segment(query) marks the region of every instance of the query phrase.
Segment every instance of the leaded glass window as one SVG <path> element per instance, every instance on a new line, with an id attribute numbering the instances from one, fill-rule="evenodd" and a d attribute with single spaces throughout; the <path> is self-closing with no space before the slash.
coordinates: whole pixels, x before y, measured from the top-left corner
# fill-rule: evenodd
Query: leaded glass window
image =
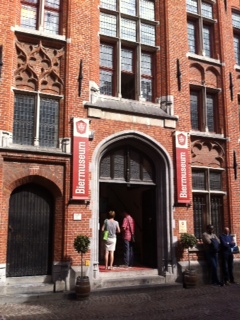
<path id="1" fill-rule="evenodd" d="M 199 94 L 196 92 L 191 92 L 190 98 L 191 100 L 191 119 L 192 129 L 197 130 L 199 130 Z"/>
<path id="2" fill-rule="evenodd" d="M 136 3 L 135 1 L 137 0 L 121 0 L 121 12 L 129 15 L 135 16 L 136 14 Z"/>
<path id="3" fill-rule="evenodd" d="M 100 20 L 100 32 L 104 35 L 116 37 L 117 35 L 116 21 L 117 21 L 115 16 L 109 14 L 101 13 Z"/>
<path id="4" fill-rule="evenodd" d="M 59 116 L 59 101 L 55 99 L 45 98 L 41 98 L 40 103 L 40 112 L 39 133 L 39 145 L 43 147 L 52 147 L 56 148 L 58 145 L 58 138 Z"/>
<path id="5" fill-rule="evenodd" d="M 236 35 L 234 37 L 234 49 L 236 62 L 239 66 L 240 64 L 240 36 Z"/>
<path id="6" fill-rule="evenodd" d="M 132 148 L 132 146 L 126 146 L 116 150 L 110 151 L 103 156 L 100 163 L 100 180 L 103 181 L 110 180 L 114 180 L 114 179 L 129 183 L 136 183 L 147 182 L 151 184 L 155 184 L 154 168 L 153 164 L 147 155 L 146 155 L 139 150 Z"/>
<path id="7" fill-rule="evenodd" d="M 133 51 L 125 49 L 122 49 L 121 54 L 121 65 L 122 71 L 133 72 Z"/>
<path id="8" fill-rule="evenodd" d="M 205 230 L 207 224 L 213 224 L 215 228 L 216 233 L 219 234 L 222 229 L 223 215 L 223 197 L 224 193 L 222 190 L 222 171 L 218 170 L 207 169 L 197 168 L 192 168 L 193 199 L 194 221 L 194 232 L 197 238 L 200 239 L 202 238 L 202 234 Z"/>
<path id="9" fill-rule="evenodd" d="M 205 54 L 205 56 L 211 57 L 211 30 L 209 26 L 204 26 L 203 29 L 203 47 Z"/>
<path id="10" fill-rule="evenodd" d="M 13 143 L 25 145 L 33 145 L 34 139 L 34 121 L 36 100 L 34 96 L 17 94 L 15 97 L 14 121 L 13 136 Z"/>
<path id="11" fill-rule="evenodd" d="M 190 96 L 191 116 L 191 124 L 193 130 L 213 132 L 218 132 L 217 119 L 217 105 L 218 101 L 217 97 L 218 93 L 216 92 L 212 92 L 207 88 L 199 88 L 199 90 L 191 90 Z"/>
<path id="12" fill-rule="evenodd" d="M 240 29 L 240 14 L 235 12 L 233 12 L 232 15 L 232 19 L 233 27 L 239 29 Z"/>
<path id="13" fill-rule="evenodd" d="M 187 0 L 187 11 L 193 13 L 198 13 L 198 1 L 196 0 Z"/>
<path id="14" fill-rule="evenodd" d="M 13 138 L 13 143 L 17 144 L 26 145 L 38 145 L 41 147 L 58 148 L 59 128 L 59 99 L 41 97 L 38 99 L 36 95 L 29 95 L 17 93 L 15 96 L 14 121 Z M 40 99 L 40 105 L 36 104 Z M 37 127 L 39 127 L 39 134 L 37 128 Z"/>
<path id="15" fill-rule="evenodd" d="M 140 17 L 146 19 L 150 20 L 154 20 L 155 18 L 155 12 L 154 3 L 153 1 L 141 0 L 140 1 Z"/>
<path id="16" fill-rule="evenodd" d="M 209 57 L 214 58 L 216 49 L 215 50 L 216 46 L 214 46 L 214 27 L 215 23 L 214 16 L 213 3 L 207 2 L 200 0 L 187 0 L 188 25 L 188 34 L 189 52 Z"/>
<path id="17" fill-rule="evenodd" d="M 188 37 L 189 51 L 192 53 L 197 53 L 196 40 L 196 32 L 195 23 L 190 21 L 189 23 L 188 21 Z"/>
<path id="18" fill-rule="evenodd" d="M 193 190 L 206 190 L 206 185 L 205 172 L 203 171 L 193 171 L 192 174 L 192 178 Z"/>
<path id="19" fill-rule="evenodd" d="M 153 90 L 152 85 L 153 80 L 152 63 L 152 55 L 147 53 L 142 53 L 141 58 L 141 79 L 142 95 L 146 100 L 147 101 L 152 101 Z"/>
<path id="20" fill-rule="evenodd" d="M 134 100 L 143 99 L 150 102 L 154 100 L 153 82 L 154 78 L 152 67 L 152 58 L 157 50 L 156 43 L 156 27 L 157 23 L 155 20 L 155 2 L 152 0 L 110 0 L 109 2 L 105 0 L 101 0 L 100 9 L 101 14 L 100 23 L 100 32 L 101 44 L 106 45 L 113 46 L 113 67 L 105 66 L 102 60 L 102 53 L 101 51 L 100 74 L 100 93 Z M 149 59 L 148 74 L 142 72 L 145 67 L 141 66 L 144 62 L 142 50 L 149 51 Z"/>
<path id="21" fill-rule="evenodd" d="M 141 27 L 141 42 L 144 44 L 152 46 L 155 46 L 155 26 L 148 25 L 146 24 L 142 24 Z"/>
<path id="22" fill-rule="evenodd" d="M 100 2 L 100 6 L 103 8 L 111 10 L 116 11 L 116 0 L 101 0 Z"/>
<path id="23" fill-rule="evenodd" d="M 113 91 L 113 71 L 114 63 L 113 59 L 114 57 L 113 52 L 114 54 L 114 50 L 113 46 L 108 45 L 104 44 L 101 44 L 100 49 L 100 93 L 108 95 L 112 95 Z"/>
<path id="24" fill-rule="evenodd" d="M 21 27 L 31 29 L 37 30 L 41 30 L 47 33 L 54 34 L 59 34 L 60 16 L 60 0 L 22 0 L 21 15 Z M 43 25 L 41 24 L 43 20 Z"/>
<path id="25" fill-rule="evenodd" d="M 234 35 L 234 48 L 236 63 L 238 65 L 240 65 L 240 14 L 235 12 L 233 12 L 232 15 L 232 20 Z"/>
<path id="26" fill-rule="evenodd" d="M 206 18 L 213 19 L 213 8 L 211 4 L 210 3 L 202 2 L 202 16 Z"/>
<path id="27" fill-rule="evenodd" d="M 214 105 L 214 96 L 211 94 L 207 94 L 207 102 L 206 106 L 207 110 L 207 124 L 209 132 L 215 132 L 215 125 L 214 112 L 215 114 Z"/>

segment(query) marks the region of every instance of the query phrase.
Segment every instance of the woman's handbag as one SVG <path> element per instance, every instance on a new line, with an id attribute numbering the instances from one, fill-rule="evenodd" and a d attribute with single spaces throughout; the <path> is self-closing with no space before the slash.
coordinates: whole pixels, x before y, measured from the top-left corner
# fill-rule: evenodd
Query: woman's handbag
<path id="1" fill-rule="evenodd" d="M 103 240 L 107 241 L 109 236 L 109 232 L 110 231 L 106 230 L 107 226 L 107 218 L 105 221 L 105 228 L 104 233 Z"/>
<path id="2" fill-rule="evenodd" d="M 235 247 L 231 248 L 231 252 L 234 254 L 238 254 L 240 251 L 239 252 L 239 247 L 237 246 L 233 246 Z"/>
<path id="3" fill-rule="evenodd" d="M 109 232 L 110 231 L 105 230 L 104 233 L 103 240 L 107 241 L 108 240 Z"/>

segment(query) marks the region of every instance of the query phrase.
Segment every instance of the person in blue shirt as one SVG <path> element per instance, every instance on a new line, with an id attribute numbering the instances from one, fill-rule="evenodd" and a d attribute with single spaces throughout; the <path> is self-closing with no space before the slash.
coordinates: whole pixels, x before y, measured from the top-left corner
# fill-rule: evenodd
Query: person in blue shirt
<path id="1" fill-rule="evenodd" d="M 235 283 L 234 279 L 233 270 L 233 254 L 231 250 L 235 245 L 235 243 L 232 235 L 230 235 L 230 231 L 228 227 L 225 227 L 222 235 L 220 235 L 221 251 L 222 266 L 223 276 L 223 280 L 225 284 L 226 285 L 230 285 L 231 283 Z"/>

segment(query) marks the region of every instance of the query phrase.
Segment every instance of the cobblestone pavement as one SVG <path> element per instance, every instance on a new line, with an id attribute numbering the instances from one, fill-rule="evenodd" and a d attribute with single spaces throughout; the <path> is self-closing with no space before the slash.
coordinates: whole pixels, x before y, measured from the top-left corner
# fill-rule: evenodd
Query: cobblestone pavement
<path id="1" fill-rule="evenodd" d="M 89 297 L 85 300 L 80 301 L 75 299 L 73 294 L 54 293 L 47 296 L 37 296 L 33 299 L 21 303 L 13 298 L 9 300 L 5 300 L 0 303 L 0 320 L 39 320 L 62 319 L 66 320 L 85 319 L 89 320 L 96 319 L 112 319 L 116 320 L 125 319 L 140 319 L 181 320 L 185 319 L 189 320 L 194 319 L 198 320 L 202 319 L 221 320 L 223 319 L 240 320 L 240 285 L 235 285 L 220 287 L 206 286 L 208 285 L 190 289 L 175 286 L 163 288 L 161 287 L 143 288 L 131 290 L 124 290 L 97 292 L 92 292 Z"/>

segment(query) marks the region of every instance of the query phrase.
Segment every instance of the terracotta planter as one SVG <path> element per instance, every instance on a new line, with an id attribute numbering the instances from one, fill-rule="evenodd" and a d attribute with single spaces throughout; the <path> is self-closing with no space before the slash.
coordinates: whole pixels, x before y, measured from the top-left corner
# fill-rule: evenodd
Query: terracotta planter
<path id="1" fill-rule="evenodd" d="M 78 277 L 76 282 L 75 291 L 77 300 L 78 299 L 83 299 L 88 297 L 90 293 L 91 290 L 90 285 L 89 277 L 85 276 L 86 277 Z"/>
<path id="2" fill-rule="evenodd" d="M 185 270 L 183 277 L 184 285 L 185 288 L 192 288 L 197 286 L 198 280 L 198 276 L 196 270 L 190 269 L 191 270 L 187 270 L 189 269 Z"/>

